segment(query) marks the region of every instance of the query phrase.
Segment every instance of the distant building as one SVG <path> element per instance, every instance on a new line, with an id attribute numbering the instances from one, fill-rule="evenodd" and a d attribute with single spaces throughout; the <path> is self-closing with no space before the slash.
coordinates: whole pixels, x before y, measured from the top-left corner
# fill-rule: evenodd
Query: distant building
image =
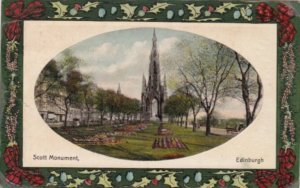
<path id="1" fill-rule="evenodd" d="M 61 91 L 57 92 L 51 92 L 51 90 L 45 92 L 46 88 L 46 85 L 42 85 L 42 86 L 36 89 L 36 93 L 44 93 L 35 99 L 36 104 L 39 112 L 41 116 L 44 120 L 46 122 L 51 126 L 62 126 L 64 122 L 65 118 L 65 108 L 64 101 L 65 93 Z M 90 109 L 90 112 L 86 109 L 84 105 L 80 104 L 71 104 L 69 108 L 67 119 L 68 126 L 71 126 L 75 124 L 74 122 L 78 122 L 82 125 L 87 124 L 88 116 L 89 113 L 89 124 L 91 125 L 95 124 L 99 124 L 101 117 L 100 113 L 95 107 Z M 117 93 L 121 95 L 121 87 L 119 83 Z"/>
<path id="2" fill-rule="evenodd" d="M 64 94 L 61 92 L 58 93 L 49 91 L 45 92 L 46 88 L 47 88 L 45 84 L 38 88 L 37 89 L 36 93 L 40 93 L 44 92 L 45 93 L 41 95 L 35 99 L 36 104 L 40 114 L 45 121 L 48 122 L 63 122 L 65 118 L 65 111 L 63 98 Z"/>
<path id="3" fill-rule="evenodd" d="M 117 94 L 121 94 L 121 89 L 120 82 L 118 85 Z"/>
<path id="4" fill-rule="evenodd" d="M 42 92 L 45 93 L 35 99 L 36 104 L 39 112 L 41 116 L 44 120 L 46 122 L 51 126 L 59 126 L 63 125 L 65 118 L 65 109 L 64 99 L 65 95 L 63 91 L 55 92 L 47 91 L 47 92 L 43 92 L 43 90 L 45 91 L 46 87 L 45 85 L 40 87 L 36 90 L 37 94 Z M 88 110 L 83 106 L 85 105 L 77 104 L 71 104 L 69 107 L 68 115 L 67 117 L 67 121 L 68 125 L 74 125 L 74 122 L 80 122 L 80 124 L 87 124 L 88 114 Z M 92 108 L 89 113 L 89 120 L 90 124 L 96 123 L 100 121 L 100 112 L 94 108 Z"/>

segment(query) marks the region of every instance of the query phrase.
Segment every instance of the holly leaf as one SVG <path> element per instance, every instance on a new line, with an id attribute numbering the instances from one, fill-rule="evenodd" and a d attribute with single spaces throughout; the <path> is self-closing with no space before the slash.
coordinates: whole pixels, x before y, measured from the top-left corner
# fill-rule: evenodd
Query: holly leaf
<path id="1" fill-rule="evenodd" d="M 68 188 L 78 188 L 76 187 L 80 186 L 75 183 L 69 183 L 69 184 L 65 186 Z"/>
<path id="2" fill-rule="evenodd" d="M 206 18 L 204 19 L 200 19 L 196 21 L 201 22 L 205 22 L 210 21 L 214 21 L 223 20 L 220 18 Z"/>
<path id="3" fill-rule="evenodd" d="M 246 14 L 246 10 L 244 7 L 240 9 L 241 15 L 245 20 L 251 21 L 253 19 L 252 16 L 247 16 Z"/>
<path id="4" fill-rule="evenodd" d="M 217 182 L 214 178 L 211 178 L 208 183 L 203 184 L 200 188 L 214 188 Z"/>
<path id="5" fill-rule="evenodd" d="M 195 4 L 186 4 L 187 7 L 190 13 L 190 15 L 188 19 L 189 20 L 196 20 L 201 14 L 201 9 L 205 6 L 195 6 Z"/>
<path id="6" fill-rule="evenodd" d="M 226 13 L 226 10 L 229 10 L 233 8 L 241 5 L 242 4 L 227 3 L 222 3 L 224 4 L 220 6 L 215 9 L 214 12 L 222 14 Z"/>
<path id="7" fill-rule="evenodd" d="M 170 173 L 170 171 L 168 170 L 152 170 L 150 171 L 147 172 L 149 173 L 159 174 L 164 173 Z M 172 171 L 172 173 L 173 173 L 173 172 Z"/>
<path id="8" fill-rule="evenodd" d="M 101 172 L 101 170 L 83 170 L 85 171 L 80 171 L 77 173 L 84 174 L 92 174 Z"/>
<path id="9" fill-rule="evenodd" d="M 133 21 L 144 21 L 153 20 L 155 18 L 139 18 L 135 19 L 130 19 Z"/>
<path id="10" fill-rule="evenodd" d="M 101 3 L 97 2 L 88 2 L 80 9 L 83 11 L 88 12 L 92 9 L 90 8 L 95 8 Z"/>
<path id="11" fill-rule="evenodd" d="M 147 178 L 147 177 L 143 177 L 141 181 L 137 182 L 135 182 L 132 186 L 132 187 L 137 188 L 144 187 L 148 185 L 148 184 L 152 181 Z"/>
<path id="12" fill-rule="evenodd" d="M 56 2 L 51 2 L 53 8 L 57 10 L 53 11 L 57 14 L 53 17 L 56 18 L 60 18 L 64 17 L 67 12 L 68 5 L 65 5 L 58 1 Z"/>
<path id="13" fill-rule="evenodd" d="M 68 188 L 76 188 L 81 185 L 84 181 L 85 180 L 77 178 L 73 180 L 75 181 L 73 182 L 72 182 L 65 186 Z"/>
<path id="14" fill-rule="evenodd" d="M 167 7 L 171 5 L 172 4 L 166 3 L 156 3 L 156 4 L 152 6 L 148 12 L 151 13 L 157 14 L 158 13 L 162 11 L 160 10 L 163 10 L 167 8 Z"/>
<path id="15" fill-rule="evenodd" d="M 220 171 L 215 173 L 213 173 L 218 175 L 233 174 L 237 174 L 244 175 L 246 173 L 253 173 L 250 171 L 221 171 L 223 170 Z"/>
<path id="16" fill-rule="evenodd" d="M 176 180 L 175 173 L 173 173 L 169 174 L 166 178 L 165 176 L 164 181 L 165 179 L 164 184 L 171 186 L 169 187 L 178 187 L 178 181 Z"/>
<path id="17" fill-rule="evenodd" d="M 233 184 L 232 185 L 239 188 L 247 188 L 247 183 L 244 182 L 244 178 L 240 175 L 236 175 L 233 179 Z"/>
<path id="18" fill-rule="evenodd" d="M 61 19 L 70 20 L 75 19 L 80 20 L 78 19 L 82 19 L 82 17 L 67 17 L 69 16 L 65 17 L 66 16 L 62 17 L 61 18 Z"/>
<path id="19" fill-rule="evenodd" d="M 53 171 L 49 173 L 55 176 L 55 177 L 59 177 L 61 175 L 55 171 Z"/>
<path id="20" fill-rule="evenodd" d="M 127 3 L 128 4 L 122 4 L 120 5 L 121 9 L 125 14 L 127 16 L 123 16 L 123 19 L 130 19 L 132 18 L 137 7 L 138 6 L 132 6 Z"/>
<path id="21" fill-rule="evenodd" d="M 104 188 L 108 188 L 112 187 L 112 186 L 111 182 L 107 176 L 107 174 L 102 174 L 99 176 L 99 180 L 98 184 L 103 186 Z"/>
<path id="22" fill-rule="evenodd" d="M 48 187 L 53 186 L 51 187 L 56 186 L 59 185 L 57 184 L 59 183 L 55 181 L 51 183 L 47 183 L 46 186 Z"/>
<path id="23" fill-rule="evenodd" d="M 73 180 L 75 181 L 74 182 L 79 185 L 83 183 L 85 181 L 82 179 L 77 178 Z"/>

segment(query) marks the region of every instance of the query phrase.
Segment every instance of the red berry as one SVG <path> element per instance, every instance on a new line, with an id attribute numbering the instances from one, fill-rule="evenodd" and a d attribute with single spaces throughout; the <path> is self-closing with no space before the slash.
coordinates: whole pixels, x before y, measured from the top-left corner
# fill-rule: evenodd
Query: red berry
<path id="1" fill-rule="evenodd" d="M 157 179 L 153 179 L 152 182 L 153 185 L 158 185 L 158 180 Z"/>
<path id="2" fill-rule="evenodd" d="M 209 13 L 210 12 L 214 12 L 215 8 L 209 5 L 208 8 Z"/>
<path id="3" fill-rule="evenodd" d="M 147 6 L 143 6 L 142 9 L 145 13 L 149 11 L 149 8 Z"/>
<path id="4" fill-rule="evenodd" d="M 87 179 L 86 178 L 84 182 L 85 184 L 90 186 L 92 184 L 92 180 L 88 178 Z"/>
<path id="5" fill-rule="evenodd" d="M 79 4 L 77 3 L 73 5 L 75 6 L 74 7 L 77 11 L 81 9 L 83 7 Z"/>
<path id="6" fill-rule="evenodd" d="M 225 183 L 224 179 L 220 179 L 218 182 L 221 187 L 225 187 L 226 181 Z"/>

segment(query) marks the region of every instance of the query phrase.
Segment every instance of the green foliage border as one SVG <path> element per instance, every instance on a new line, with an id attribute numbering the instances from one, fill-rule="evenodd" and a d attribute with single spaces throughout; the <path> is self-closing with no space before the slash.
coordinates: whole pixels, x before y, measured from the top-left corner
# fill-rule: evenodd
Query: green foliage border
<path id="1" fill-rule="evenodd" d="M 112 2 L 108 1 L 100 1 L 100 4 L 95 8 L 91 8 L 88 12 L 83 11 L 79 12 L 77 16 L 83 17 L 79 20 L 86 21 L 140 21 L 138 20 L 132 20 L 128 18 L 119 19 L 124 17 L 124 12 L 120 11 L 120 4 L 128 4 L 132 6 L 136 6 L 135 15 L 143 6 L 150 7 L 157 2 L 143 0 L 137 1 L 132 1 L 116 0 Z M 223 5 L 223 2 L 213 1 L 185 1 L 176 0 L 172 1 L 157 1 L 162 3 L 164 2 L 173 4 L 155 14 L 146 13 L 148 18 L 154 18 L 148 21 L 163 22 L 185 22 L 189 17 L 188 10 L 184 4 L 193 4 L 197 6 L 202 6 L 206 7 L 210 6 L 217 7 Z M 198 187 L 208 183 L 213 179 L 218 180 L 223 177 L 217 174 L 220 170 L 216 169 L 167 169 L 168 172 L 174 175 L 178 184 L 174 184 L 180 187 Z M 5 60 L 6 38 L 2 29 L 2 35 L 1 54 L 2 52 L 1 77 L 1 93 L 1 108 L 0 112 L 4 115 L 0 117 L 1 123 L 1 145 L 0 152 L 3 153 L 8 142 L 5 132 L 4 121 L 5 116 L 3 112 L 9 95 L 8 91 L 9 79 L 9 73 L 5 66 Z M 109 179 L 114 187 L 118 187 L 133 186 L 133 182 L 125 180 L 126 175 L 129 171 L 133 172 L 135 181 L 140 182 L 144 176 L 151 180 L 156 176 L 152 173 L 148 173 L 150 169 L 96 169 L 104 171 Z M 278 46 L 278 89 L 277 93 L 278 97 L 277 112 L 277 150 L 283 146 L 281 139 L 281 125 L 283 120 L 283 116 L 280 109 L 280 101 L 284 87 L 284 83 L 280 77 L 282 70 L 281 60 L 282 52 L 282 47 Z M 58 177 L 63 173 L 67 174 L 71 177 L 70 182 L 77 182 L 73 180 L 77 178 L 84 180 L 88 177 L 87 174 L 80 173 L 87 169 L 63 168 L 39 168 L 40 173 L 44 176 L 45 182 L 43 186 L 48 183 L 48 178 L 55 175 L 56 172 Z M 300 89 L 299 85 L 300 81 L 300 75 L 296 71 L 292 94 L 289 99 L 289 103 L 291 107 L 294 120 L 296 126 L 296 135 L 299 134 L 299 130 L 300 118 L 299 114 L 300 110 Z M 210 21 L 208 20 L 204 22 L 241 23 L 260 23 L 255 14 L 255 7 L 259 4 L 256 2 L 232 2 L 245 6 L 252 4 L 253 20 L 237 19 L 232 18 L 234 9 L 226 10 L 225 14 L 216 14 L 220 20 Z M 22 110 L 23 72 L 23 39 L 21 35 L 20 45 L 18 45 L 19 55 L 17 76 L 14 80 L 18 81 L 20 86 L 17 91 L 17 108 Z M 44 20 L 46 21 L 61 20 L 67 21 L 71 19 L 59 18 L 55 18 L 56 13 L 52 3 L 59 1 L 45 0 L 43 2 L 46 9 L 43 15 L 39 20 Z M 243 177 L 244 181 L 247 182 L 246 187 L 257 187 L 254 181 L 255 177 L 255 170 L 246 170 L 253 173 L 246 173 Z M 18 123 L 16 140 L 22 152 L 22 113 L 18 118 Z M 299 47 L 300 41 L 299 32 L 294 39 L 295 49 L 295 53 L 296 65 L 298 66 L 300 62 Z M 8 23 L 12 20 L 4 15 L 4 10 L 14 1 L 6 0 L 2 2 L 2 24 Z M 188 176 L 192 178 L 197 172 L 201 172 L 202 178 L 201 184 L 194 182 L 185 183 L 184 179 Z M 76 3 L 83 5 L 89 2 L 85 0 L 69 1 L 60 0 L 62 4 L 68 5 L 68 11 Z M 292 170 L 296 181 L 299 177 L 299 159 Z M 162 181 L 157 184 L 149 183 L 148 186 L 153 187 L 170 187 L 170 184 L 166 184 Z M 298 16 L 292 19 L 297 31 L 300 31 L 300 20 Z M 293 146 L 298 160 L 299 154 L 299 135 L 296 138 L 296 145 Z M 108 11 L 103 19 L 98 16 L 98 11 L 100 7 Z M 1 157 L 0 166 L 1 172 L 4 172 L 7 168 Z M 175 16 L 171 19 L 167 19 L 167 11 L 172 10 Z M 229 171 L 234 174 L 239 172 L 244 173 L 244 171 L 229 169 L 221 169 L 224 171 Z M 176 14 L 179 9 L 184 9 L 184 14 L 181 18 Z M 297 10 L 300 11 L 300 4 L 295 2 L 291 5 Z M 118 11 L 114 14 L 110 14 L 111 7 L 117 7 Z M 116 182 L 115 179 L 119 174 L 123 177 L 121 182 Z M 58 181 L 57 186 L 65 187 L 67 184 Z M 268 2 L 270 6 L 275 7 L 279 2 Z M 28 182 L 23 181 L 23 186 L 29 186 Z M 23 20 L 19 20 L 22 28 L 23 26 Z M 232 181 L 229 187 L 235 187 Z M 25 0 L 26 5 L 32 0 Z M 4 179 L 0 184 L 6 185 Z M 218 187 L 218 184 L 213 184 L 213 187 Z M 193 22 L 199 22 L 196 20 L 189 20 Z M 90 168 L 89 173 L 94 172 Z M 96 186 L 93 181 L 92 186 Z M 202 14 L 200 17 L 205 18 Z"/>

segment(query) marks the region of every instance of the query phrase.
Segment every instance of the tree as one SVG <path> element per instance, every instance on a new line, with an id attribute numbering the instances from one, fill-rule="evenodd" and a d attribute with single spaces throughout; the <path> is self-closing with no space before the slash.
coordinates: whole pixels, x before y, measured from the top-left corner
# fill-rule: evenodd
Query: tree
<path id="1" fill-rule="evenodd" d="M 107 98 L 108 96 L 106 91 L 100 88 L 98 88 L 96 95 L 96 107 L 97 109 L 100 113 L 100 125 L 104 125 L 103 124 L 104 115 L 107 113 L 108 109 Z"/>
<path id="2" fill-rule="evenodd" d="M 125 105 L 126 107 L 125 103 L 127 99 L 128 98 L 123 95 L 124 94 L 119 93 L 116 93 L 115 100 L 116 100 L 115 103 L 116 101 L 115 106 L 115 112 L 118 118 L 119 123 L 121 120 L 121 116 L 124 111 Z"/>
<path id="3" fill-rule="evenodd" d="M 109 114 L 110 124 L 112 124 L 112 118 L 114 114 L 118 112 L 117 106 L 118 107 L 117 101 L 118 103 L 117 97 L 118 97 L 116 92 L 112 90 L 107 90 L 106 93 L 107 107 Z"/>
<path id="4" fill-rule="evenodd" d="M 182 127 L 183 123 L 183 117 L 187 117 L 187 115 L 189 111 L 189 103 L 188 99 L 184 94 L 177 92 L 172 95 L 166 100 L 166 104 L 164 108 L 166 114 L 168 114 L 170 119 L 171 119 L 177 118 L 177 124 L 181 125 Z M 186 121 L 187 123 L 187 118 Z"/>
<path id="5" fill-rule="evenodd" d="M 137 99 L 131 99 L 131 114 L 135 116 L 135 119 L 141 110 L 141 104 L 139 100 Z M 136 122 L 136 119 L 135 120 Z"/>
<path id="6" fill-rule="evenodd" d="M 134 99 L 127 97 L 124 96 L 122 112 L 124 116 L 123 115 L 123 119 L 125 119 L 125 114 L 127 117 L 127 123 L 129 123 L 129 119 L 133 120 L 133 117 L 136 117 L 137 115 L 140 111 L 140 101 L 136 99 Z"/>
<path id="7" fill-rule="evenodd" d="M 176 108 L 177 104 L 177 100 L 175 95 L 170 96 L 165 102 L 164 111 L 167 115 L 168 113 L 168 118 L 171 123 L 174 123 L 174 119 L 175 119 L 177 115 Z"/>
<path id="8" fill-rule="evenodd" d="M 259 109 L 259 104 L 262 98 L 262 94 L 263 90 L 261 79 L 257 73 L 248 61 L 237 53 L 235 51 L 235 56 L 238 67 L 239 72 L 240 74 L 235 76 L 236 80 L 239 82 L 238 84 L 241 91 L 241 95 L 239 95 L 242 99 L 245 106 L 246 118 L 246 123 L 247 125 L 251 124 L 255 117 L 258 107 Z"/>
<path id="9" fill-rule="evenodd" d="M 65 128 L 67 126 L 67 122 L 69 111 L 70 106 L 78 94 L 78 90 L 79 92 L 81 85 L 82 80 L 83 82 L 82 75 L 79 71 L 75 70 L 71 70 L 73 71 L 68 72 L 66 76 L 66 79 L 62 79 L 61 81 L 61 85 L 63 86 L 65 90 L 65 94 L 63 97 L 64 104 L 65 110 L 65 115 L 64 124 Z"/>
<path id="10" fill-rule="evenodd" d="M 235 59 L 234 52 L 230 49 L 221 44 L 215 42 L 209 41 L 205 41 L 202 39 L 197 39 L 193 40 L 184 40 L 180 42 L 177 46 L 176 56 L 172 60 L 177 64 L 179 75 L 181 76 L 181 80 L 185 85 L 189 85 L 193 90 L 192 94 L 198 98 L 206 114 L 206 135 L 208 136 L 210 133 L 210 121 L 215 109 L 217 102 L 219 98 L 223 97 L 230 84 L 231 83 L 226 81 L 226 80 L 234 64 Z"/>
<path id="11" fill-rule="evenodd" d="M 122 98 L 118 101 L 122 101 L 120 105 L 120 110 L 119 110 L 122 115 L 123 115 L 122 122 L 125 123 L 125 118 L 127 123 L 129 122 L 129 118 L 131 111 L 131 100 L 130 98 L 123 95 L 122 95 L 118 97 Z M 127 119 L 126 117 L 127 115 Z"/>
<path id="12" fill-rule="evenodd" d="M 89 126 L 90 120 L 90 115 L 91 111 L 94 106 L 96 102 L 96 98 L 97 86 L 92 82 L 87 80 L 87 78 L 84 79 L 86 79 L 84 83 L 82 83 L 80 88 L 83 101 L 85 105 L 85 107 L 87 111 L 87 121 L 86 119 L 87 126 Z"/>
<path id="13" fill-rule="evenodd" d="M 45 95 L 47 97 L 46 101 L 42 102 L 50 103 L 55 106 L 61 110 L 65 113 L 64 122 L 64 126 L 67 126 L 67 122 L 69 111 L 70 104 L 75 102 L 78 98 L 78 91 L 80 87 L 82 80 L 82 74 L 76 69 L 81 61 L 80 59 L 73 55 L 71 51 L 67 50 L 59 57 L 50 61 L 42 71 L 38 79 L 35 89 L 35 98 L 36 100 Z"/>
<path id="14" fill-rule="evenodd" d="M 199 112 L 200 112 L 201 106 L 201 99 L 198 98 L 192 94 L 193 87 L 192 89 L 189 85 L 185 85 L 179 89 L 179 92 L 183 93 L 186 97 L 187 99 L 188 105 L 192 113 L 193 117 L 193 132 L 195 132 L 197 127 L 196 118 Z"/>
<path id="15" fill-rule="evenodd" d="M 67 50 L 61 55 L 55 58 L 55 60 L 51 60 L 43 70 L 38 79 L 35 90 L 35 97 L 39 98 L 44 95 L 49 98 L 42 100 L 43 104 L 48 103 L 55 107 L 54 113 L 56 113 L 56 107 L 59 108 L 59 114 L 61 118 L 64 116 L 63 124 L 66 128 L 68 121 L 68 116 L 70 116 L 70 108 L 74 107 L 81 110 L 81 116 L 82 112 L 86 113 L 86 125 L 89 127 L 91 112 L 96 109 L 100 112 L 100 124 L 103 125 L 104 115 L 109 112 L 110 121 L 111 125 L 114 116 L 117 116 L 119 121 L 121 116 L 123 115 L 123 123 L 126 115 L 128 122 L 134 120 L 140 111 L 140 101 L 136 99 L 133 99 L 111 90 L 105 90 L 99 87 L 93 82 L 88 74 L 82 74 L 79 68 L 79 64 L 85 62 L 73 55 L 71 51 Z"/>
<path id="16" fill-rule="evenodd" d="M 57 90 L 59 86 L 59 80 L 60 80 L 62 75 L 60 73 L 57 66 L 57 62 L 55 60 L 51 60 L 44 68 L 40 74 L 35 86 L 35 99 L 37 99 L 39 98 L 50 91 L 51 90 Z"/>

